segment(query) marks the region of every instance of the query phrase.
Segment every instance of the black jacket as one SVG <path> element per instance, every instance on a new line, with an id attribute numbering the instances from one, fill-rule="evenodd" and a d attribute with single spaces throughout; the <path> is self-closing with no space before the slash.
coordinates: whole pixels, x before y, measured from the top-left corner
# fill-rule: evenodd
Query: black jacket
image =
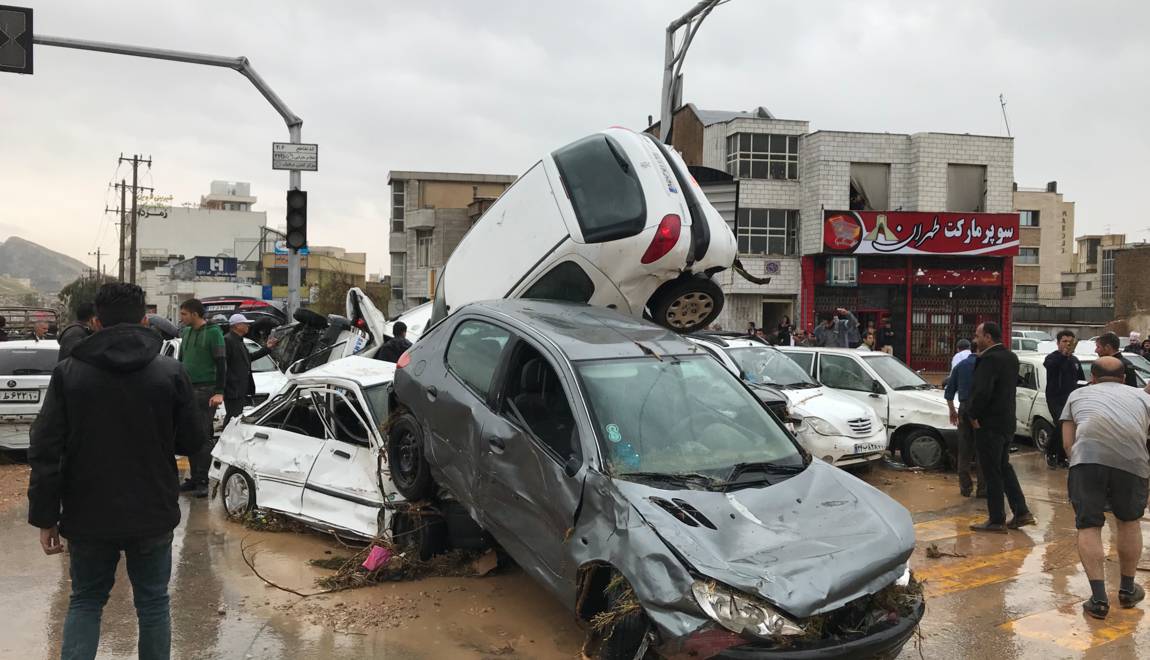
<path id="1" fill-rule="evenodd" d="M 1071 392 L 1079 387 L 1079 381 L 1085 380 L 1081 365 L 1077 357 L 1073 355 L 1065 355 L 1059 351 L 1054 351 L 1047 356 L 1043 362 L 1046 372 L 1046 379 L 1045 394 L 1049 410 L 1056 420 L 1060 414 Z"/>
<path id="2" fill-rule="evenodd" d="M 28 461 L 31 467 L 28 523 L 43 529 L 58 525 L 61 535 L 70 539 L 125 539 L 158 536 L 173 530 L 179 521 L 177 454 L 190 455 L 199 450 L 208 433 L 194 404 L 192 386 L 180 362 L 159 355 L 161 338 L 144 326 L 123 324 L 99 332 L 74 347 L 71 357 L 56 365 L 41 411 L 32 427 Z"/>
<path id="3" fill-rule="evenodd" d="M 979 422 L 981 429 L 1013 436 L 1017 428 L 1016 411 L 1016 392 L 1019 373 L 1019 361 L 1014 353 L 999 344 L 985 350 L 977 357 L 970 399 L 967 404 L 967 413 L 970 418 Z"/>
<path id="4" fill-rule="evenodd" d="M 405 338 L 393 338 L 388 341 L 380 348 L 375 357 L 380 360 L 395 363 L 404 352 L 412 346 L 411 342 Z"/>
<path id="5" fill-rule="evenodd" d="M 1125 372 L 1125 384 L 1129 386 L 1138 387 L 1139 385 L 1136 374 L 1134 365 L 1128 360 L 1121 351 L 1113 356 L 1117 358 L 1123 363 Z"/>
<path id="6" fill-rule="evenodd" d="M 255 393 L 255 385 L 251 370 L 251 361 L 259 359 L 269 353 L 269 349 L 265 348 L 249 353 L 243 338 L 233 332 L 228 331 L 225 335 L 226 375 L 223 395 L 226 400 L 241 400 Z"/>
<path id="7" fill-rule="evenodd" d="M 60 347 L 58 354 L 58 361 L 61 361 L 69 357 L 74 347 L 93 333 L 89 327 L 80 323 L 72 323 L 65 327 L 59 334 L 57 341 Z"/>

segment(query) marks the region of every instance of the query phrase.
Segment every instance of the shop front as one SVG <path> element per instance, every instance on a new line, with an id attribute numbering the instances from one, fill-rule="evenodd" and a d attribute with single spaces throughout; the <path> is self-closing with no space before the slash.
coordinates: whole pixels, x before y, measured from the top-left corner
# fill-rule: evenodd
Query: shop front
<path id="1" fill-rule="evenodd" d="M 1014 213 L 963 213 L 827 211 L 823 212 L 823 252 L 802 258 L 802 326 L 811 328 L 838 307 L 849 309 L 859 318 L 863 333 L 869 325 L 879 329 L 888 321 L 895 334 L 894 353 L 913 368 L 933 372 L 947 372 L 958 339 L 973 337 L 975 326 L 985 321 L 998 322 L 1009 337 L 1012 284 L 1012 258 L 1018 253 L 1018 215 Z"/>

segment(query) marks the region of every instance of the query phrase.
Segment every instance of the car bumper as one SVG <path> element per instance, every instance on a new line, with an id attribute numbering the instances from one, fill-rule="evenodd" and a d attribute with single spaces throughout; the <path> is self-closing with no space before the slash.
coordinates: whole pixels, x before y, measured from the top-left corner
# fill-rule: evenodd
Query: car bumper
<path id="1" fill-rule="evenodd" d="M 797 435 L 801 445 L 817 458 L 835 466 L 856 465 L 881 459 L 886 454 L 888 442 L 885 432 L 881 429 L 868 437 L 859 438 L 842 435 L 828 436 L 818 434 L 811 430 L 804 430 Z"/>
<path id="2" fill-rule="evenodd" d="M 0 450 L 28 450 L 30 443 L 30 434 L 31 424 L 36 415 L 16 416 L 20 419 L 0 418 Z"/>

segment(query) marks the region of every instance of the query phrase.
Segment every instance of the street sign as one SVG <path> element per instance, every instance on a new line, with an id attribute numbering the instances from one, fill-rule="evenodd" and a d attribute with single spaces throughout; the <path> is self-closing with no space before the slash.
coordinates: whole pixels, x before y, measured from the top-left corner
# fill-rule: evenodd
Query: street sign
<path id="1" fill-rule="evenodd" d="M 301 144 L 273 142 L 272 165 L 273 170 L 287 170 L 318 171 L 318 144 Z"/>
<path id="2" fill-rule="evenodd" d="M 33 10 L 28 8 L 0 5 L 0 72 L 27 74 L 33 74 Z"/>

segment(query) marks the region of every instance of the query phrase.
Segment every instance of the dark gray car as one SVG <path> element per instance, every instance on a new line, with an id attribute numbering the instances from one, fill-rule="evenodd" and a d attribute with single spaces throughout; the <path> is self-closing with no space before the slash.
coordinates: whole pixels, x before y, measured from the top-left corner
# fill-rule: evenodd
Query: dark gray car
<path id="1" fill-rule="evenodd" d="M 465 306 L 423 335 L 396 365 L 394 415 L 389 426 L 389 469 L 398 489 L 413 502 L 446 491 L 525 569 L 591 625 L 588 652 L 600 658 L 636 658 L 648 647 L 655 653 L 696 657 L 869 657 L 895 653 L 910 637 L 924 610 L 907 565 L 915 542 L 909 512 L 888 497 L 849 474 L 810 458 L 747 387 L 699 348 L 663 328 L 601 307 L 526 300 L 504 300 Z"/>

